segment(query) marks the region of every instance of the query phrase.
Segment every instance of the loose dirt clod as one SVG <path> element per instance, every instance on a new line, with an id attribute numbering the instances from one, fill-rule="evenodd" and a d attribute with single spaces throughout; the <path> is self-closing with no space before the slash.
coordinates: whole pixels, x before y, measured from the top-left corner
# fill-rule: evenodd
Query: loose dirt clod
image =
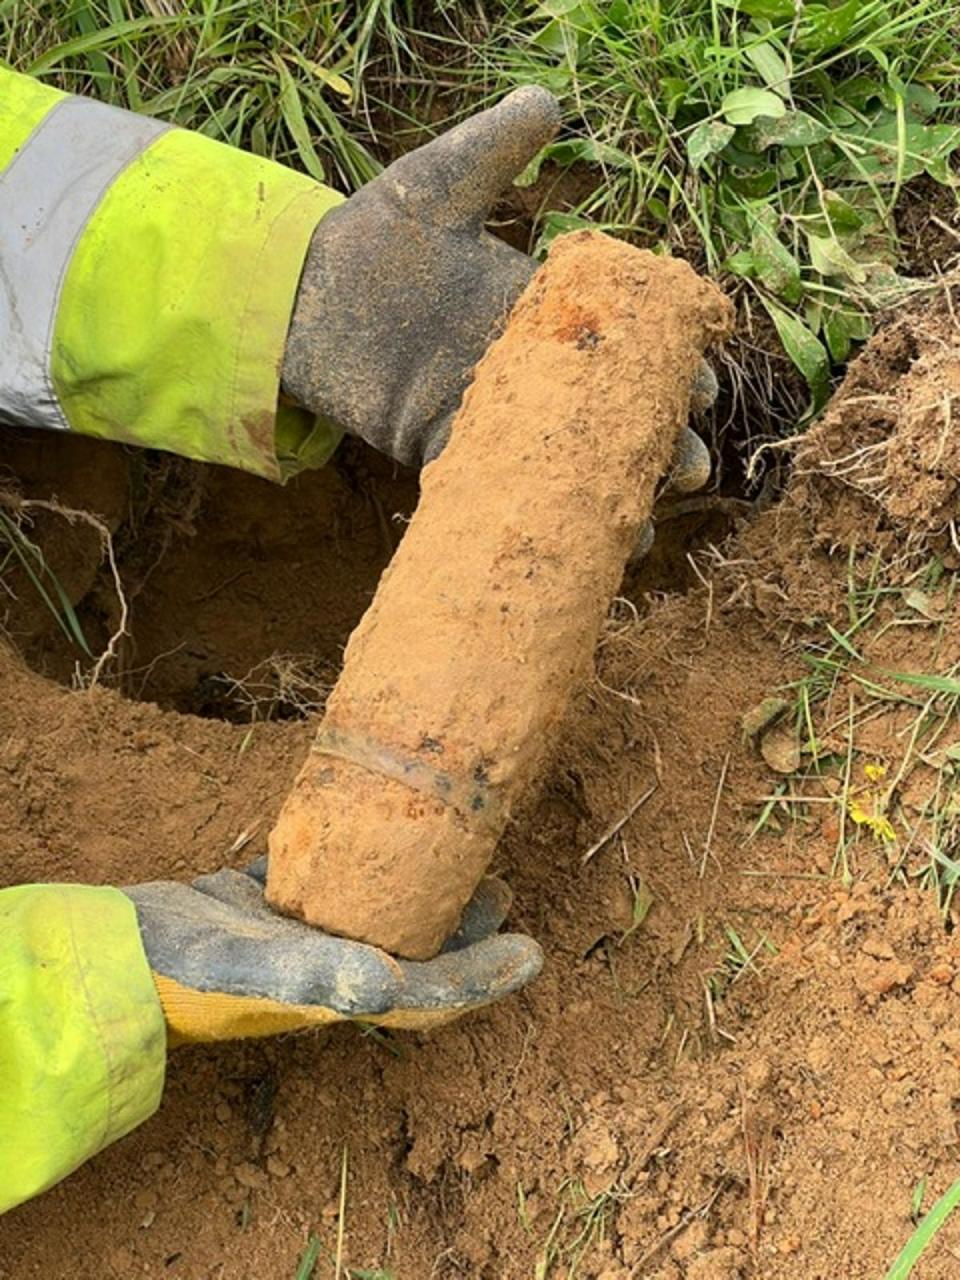
<path id="1" fill-rule="evenodd" d="M 508 328 L 480 363 L 443 455 L 424 472 L 421 503 L 370 608 L 348 644 L 343 670 L 312 749 L 272 834 L 268 896 L 273 904 L 314 924 L 412 958 L 431 957 L 448 936 L 487 865 L 515 802 L 543 766 L 572 693 L 589 663 L 606 612 L 688 412 L 690 385 L 703 350 L 730 327 L 730 304 L 684 263 L 637 250 L 597 233 L 581 232 L 559 241 L 512 314 Z"/>

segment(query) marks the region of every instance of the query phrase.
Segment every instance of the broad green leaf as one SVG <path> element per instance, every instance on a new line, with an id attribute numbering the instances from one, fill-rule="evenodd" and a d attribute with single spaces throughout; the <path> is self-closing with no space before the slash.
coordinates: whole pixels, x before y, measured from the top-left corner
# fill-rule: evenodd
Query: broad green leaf
<path id="1" fill-rule="evenodd" d="M 861 285 L 867 278 L 867 271 L 864 265 L 857 262 L 835 237 L 808 234 L 807 239 L 811 262 L 815 269 L 825 276 L 841 276 Z"/>
<path id="2" fill-rule="evenodd" d="M 777 218 L 773 210 L 766 208 L 753 217 L 751 229 L 751 247 L 757 278 L 778 296 L 791 303 L 797 303 L 802 295 L 800 264 L 791 252 L 780 240 L 777 234 Z"/>
<path id="3" fill-rule="evenodd" d="M 538 152 L 514 181 L 514 186 L 522 188 L 531 186 L 538 180 L 542 166 L 548 160 L 565 167 L 578 162 L 608 165 L 614 167 L 625 167 L 631 165 L 631 159 L 626 153 L 606 144 L 590 138 L 576 138 L 548 144 Z"/>
<path id="4" fill-rule="evenodd" d="M 745 279 L 755 279 L 757 275 L 757 267 L 753 253 L 748 250 L 742 250 L 727 258 L 723 264 L 724 268 L 733 274 Z"/>
<path id="5" fill-rule="evenodd" d="M 834 103 L 823 112 L 828 122 L 835 130 L 849 128 L 858 123 L 856 115 L 840 103 Z"/>
<path id="6" fill-rule="evenodd" d="M 609 165 L 615 167 L 630 167 L 632 158 L 623 151 L 603 142 L 590 138 L 579 138 L 559 141 L 548 145 L 544 150 L 545 157 L 565 166 L 578 162 Z"/>
<path id="7" fill-rule="evenodd" d="M 935 114 L 941 104 L 941 98 L 934 90 L 925 85 L 913 83 L 906 86 L 904 92 L 905 105 L 908 111 L 922 121 Z"/>
<path id="8" fill-rule="evenodd" d="M 798 44 L 803 48 L 822 53 L 841 45 L 850 32 L 862 6 L 863 0 L 848 0 L 837 7 L 817 4 L 806 4 L 802 9 L 803 18 L 799 34 Z"/>
<path id="9" fill-rule="evenodd" d="M 730 125 L 747 125 L 762 116 L 777 118 L 786 113 L 785 104 L 779 96 L 769 90 L 757 88 L 743 88 L 731 92 L 725 97 L 721 106 L 721 112 Z"/>
<path id="10" fill-rule="evenodd" d="M 792 18 L 795 12 L 795 6 L 792 0 L 740 0 L 740 4 L 730 4 L 734 7 L 751 17 L 763 19 L 770 21 Z"/>
<path id="11" fill-rule="evenodd" d="M 668 118 L 673 120 L 680 105 L 684 102 L 690 87 L 689 82 L 674 76 L 662 77 L 660 83 L 661 95 L 665 105 L 664 109 Z"/>
<path id="12" fill-rule="evenodd" d="M 784 92 L 789 84 L 790 76 L 786 63 L 778 51 L 768 42 L 764 41 L 756 45 L 745 48 L 743 53 L 769 88 Z"/>
<path id="13" fill-rule="evenodd" d="M 848 360 L 853 342 L 865 340 L 869 336 L 872 327 L 868 316 L 863 313 L 837 306 L 831 309 L 824 316 L 822 329 L 831 357 L 836 364 L 843 364 Z"/>
<path id="14" fill-rule="evenodd" d="M 648 214 L 657 221 L 665 224 L 670 221 L 670 212 L 665 201 L 656 196 L 652 196 L 647 200 L 645 208 Z"/>
<path id="15" fill-rule="evenodd" d="M 778 177 L 781 183 L 792 183 L 798 176 L 800 172 L 800 166 L 793 152 L 788 149 L 782 149 L 776 155 L 776 169 Z"/>
<path id="16" fill-rule="evenodd" d="M 764 306 L 770 315 L 787 354 L 803 376 L 811 393 L 810 413 L 817 413 L 829 398 L 829 356 L 824 346 L 799 318 L 778 305 L 765 296 L 761 295 Z"/>
<path id="17" fill-rule="evenodd" d="M 824 311 L 823 299 L 821 295 L 806 293 L 803 298 L 803 306 L 802 317 L 806 325 L 815 335 L 819 335 L 821 330 Z"/>
<path id="18" fill-rule="evenodd" d="M 622 32 L 629 31 L 632 13 L 630 0 L 612 0 L 608 7 L 605 15 L 606 25 Z"/>
<path id="19" fill-rule="evenodd" d="M 866 128 L 856 122 L 841 135 L 855 148 L 854 154 L 843 161 L 835 172 L 839 176 L 860 181 L 871 180 L 878 183 L 890 183 L 909 180 L 924 172 L 941 182 L 946 161 L 960 148 L 960 125 L 927 125 L 914 121 L 905 121 L 902 133 L 895 114 L 884 112 L 873 125 Z"/>
<path id="20" fill-rule="evenodd" d="M 863 216 L 849 201 L 835 191 L 827 189 L 822 195 L 824 221 L 838 234 L 856 232 L 862 229 L 865 224 Z"/>
<path id="21" fill-rule="evenodd" d="M 742 132 L 748 135 L 752 149 L 763 150 L 775 145 L 790 147 L 810 147 L 831 137 L 831 129 L 804 111 L 786 111 L 779 118 L 761 117 Z"/>
<path id="22" fill-rule="evenodd" d="M 550 211 L 544 216 L 541 233 L 534 250 L 534 256 L 541 256 L 558 235 L 582 229 L 596 229 L 596 223 L 578 214 L 556 211 Z"/>
<path id="23" fill-rule="evenodd" d="M 579 52 L 584 15 L 580 3 L 575 3 L 564 14 L 549 21 L 532 40 L 533 44 L 544 51 L 559 57 L 576 57 Z"/>
<path id="24" fill-rule="evenodd" d="M 749 224 L 744 208 L 738 203 L 734 208 L 720 203 L 717 208 L 716 215 L 720 224 L 733 240 L 743 242 L 749 238 Z M 722 195 L 726 188 L 721 188 Z"/>
<path id="25" fill-rule="evenodd" d="M 582 10 L 582 0 L 542 0 L 532 15 L 536 18 L 547 18 L 554 19 L 566 17 L 579 17 L 578 11 Z"/>
<path id="26" fill-rule="evenodd" d="M 697 171 L 708 158 L 721 152 L 736 132 L 733 126 L 719 121 L 704 121 L 693 130 L 687 141 L 687 157 L 692 168 Z"/>
<path id="27" fill-rule="evenodd" d="M 726 184 L 731 190 L 748 199 L 759 200 L 765 198 L 777 187 L 778 177 L 776 170 L 769 165 L 765 172 L 753 174 L 731 174 L 726 179 Z"/>
<path id="28" fill-rule="evenodd" d="M 771 167 L 767 156 L 761 152 L 748 150 L 741 145 L 742 140 L 754 126 L 747 126 L 735 130 L 734 137 L 725 149 L 724 156 L 724 162 L 728 168 L 758 173 L 768 173 Z"/>
<path id="29" fill-rule="evenodd" d="M 886 103 L 885 87 L 879 82 L 866 74 L 858 74 L 848 79 L 840 82 L 837 88 L 837 94 L 840 101 L 857 110 L 864 111 L 873 102 Z"/>

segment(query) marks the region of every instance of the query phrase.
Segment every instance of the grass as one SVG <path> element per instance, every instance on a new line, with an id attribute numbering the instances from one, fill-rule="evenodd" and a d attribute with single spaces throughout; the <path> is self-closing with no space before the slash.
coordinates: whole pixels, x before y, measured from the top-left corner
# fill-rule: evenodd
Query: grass
<path id="1" fill-rule="evenodd" d="M 284 0 L 0 0 L 0 59 L 57 83 L 203 132 L 310 172 L 349 192 L 370 179 L 390 156 L 522 83 L 542 83 L 561 96 L 564 130 L 520 179 L 520 186 L 536 185 L 531 243 L 541 250 L 556 233 L 591 221 L 636 241 L 681 252 L 726 281 L 739 302 L 742 326 L 734 388 L 758 418 L 792 430 L 799 416 L 824 404 L 835 372 L 869 331 L 877 308 L 904 289 L 895 216 L 916 177 L 946 186 L 955 180 L 952 159 L 960 147 L 960 0 L 854 0 L 794 6 L 793 0 L 489 0 L 419 6 L 411 0 L 321 0 L 308 6 Z M 777 350 L 788 355 L 808 385 L 805 404 L 764 363 Z"/>
<path id="2" fill-rule="evenodd" d="M 688 254 L 732 283 L 748 327 L 755 312 L 765 313 L 809 387 L 811 408 L 819 409 L 829 394 L 831 366 L 844 363 L 854 343 L 868 335 L 873 311 L 901 289 L 895 211 L 908 181 L 922 174 L 945 185 L 951 181 L 950 158 L 960 145 L 956 80 L 960 63 L 960 11 L 955 0 L 848 0 L 838 5 L 794 5 L 791 0 L 744 0 L 736 6 L 711 0 L 622 0 L 608 5 L 581 0 L 550 0 L 534 9 L 509 4 L 479 56 L 492 83 L 536 79 L 563 95 L 573 133 L 547 148 L 543 156 L 564 167 L 583 162 L 603 174 L 570 213 L 546 212 L 541 243 L 585 217 Z"/>
<path id="3" fill-rule="evenodd" d="M 848 885 L 857 877 L 860 853 L 881 858 L 890 884 L 914 882 L 936 894 L 943 920 L 948 919 L 960 880 L 960 662 L 941 670 L 895 670 L 870 659 L 891 634 L 906 628 L 917 641 L 910 646 L 912 656 L 937 668 L 945 626 L 955 606 L 958 579 L 934 556 L 905 581 L 894 583 L 875 559 L 855 571 L 851 554 L 847 580 L 847 624 L 842 630 L 823 621 L 823 637 L 803 651 L 809 673 L 790 687 L 787 710 L 777 723 L 792 725 L 802 764 L 767 795 L 750 835 L 818 823 L 831 811 L 836 819 L 836 841 L 832 872 Z M 876 721 L 886 728 L 881 750 L 864 738 Z M 912 785 L 915 791 L 908 803 L 903 797 Z"/>
<path id="4" fill-rule="evenodd" d="M 370 1268 L 353 1268 L 344 1263 L 348 1190 L 348 1146 L 344 1144 L 341 1155 L 336 1236 L 333 1253 L 324 1248 L 318 1236 L 311 1235 L 298 1264 L 293 1280 L 313 1280 L 322 1253 L 326 1253 L 330 1260 L 332 1268 L 332 1280 L 396 1280 L 394 1271 L 380 1267 Z M 397 1225 L 397 1214 L 395 1206 L 391 1206 L 388 1215 L 388 1251 Z"/>
<path id="5" fill-rule="evenodd" d="M 960 1203 L 960 1180 L 956 1180 L 949 1188 L 917 1226 L 915 1230 L 899 1255 L 885 1275 L 884 1280 L 908 1280 L 921 1256 L 936 1235 Z"/>
<path id="6" fill-rule="evenodd" d="M 63 586 L 46 561 L 41 550 L 26 534 L 22 522 L 0 509 L 0 582 L 4 581 L 5 571 L 16 566 L 20 568 L 68 641 L 79 648 L 89 658 L 93 655 L 73 606 Z"/>
<path id="7" fill-rule="evenodd" d="M 565 1280 L 575 1280 L 582 1275 L 581 1266 L 590 1251 L 605 1239 L 610 1218 L 618 1204 L 629 1198 L 630 1193 L 617 1185 L 590 1196 L 580 1180 L 573 1177 L 560 1187 L 561 1205 L 538 1252 L 534 1268 L 534 1280 L 548 1280 L 561 1269 Z"/>

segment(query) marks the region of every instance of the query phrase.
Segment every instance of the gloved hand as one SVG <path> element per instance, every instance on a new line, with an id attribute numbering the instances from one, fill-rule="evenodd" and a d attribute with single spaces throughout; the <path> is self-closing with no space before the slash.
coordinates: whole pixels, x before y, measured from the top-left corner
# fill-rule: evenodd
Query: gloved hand
<path id="1" fill-rule="evenodd" d="M 295 302 L 282 369 L 282 389 L 305 408 L 322 415 L 402 463 L 420 466 L 438 456 L 447 440 L 451 422 L 474 367 L 503 326 L 510 309 L 536 269 L 538 263 L 484 231 L 484 224 L 497 198 L 556 131 L 560 116 L 557 100 L 543 88 L 529 86 L 514 91 L 497 104 L 395 162 L 376 179 L 325 216 L 314 233 Z M 682 493 L 704 486 L 710 474 L 709 454 L 699 437 L 687 428 L 680 442 L 670 483 Z M 718 387 L 711 369 L 704 363 L 693 389 L 692 407 L 699 411 L 713 402 Z"/>
<path id="2" fill-rule="evenodd" d="M 424 963 L 400 961 L 371 946 L 335 937 L 272 911 L 262 894 L 267 860 L 261 859 L 245 872 L 227 869 L 199 877 L 191 885 L 161 881 L 124 889 L 135 905 L 143 944 L 166 1020 L 170 1045 L 272 1035 L 349 1020 L 396 1028 L 419 1029 L 434 1026 L 516 991 L 536 976 L 543 962 L 539 945 L 524 935 L 497 933 L 512 900 L 506 884 L 492 877 L 484 880 L 464 912 L 460 927 L 437 958 Z"/>

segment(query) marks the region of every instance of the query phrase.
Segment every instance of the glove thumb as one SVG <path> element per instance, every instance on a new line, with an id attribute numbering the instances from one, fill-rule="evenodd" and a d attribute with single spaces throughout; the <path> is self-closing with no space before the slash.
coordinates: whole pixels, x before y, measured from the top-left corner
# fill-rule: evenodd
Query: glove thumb
<path id="1" fill-rule="evenodd" d="M 498 103 L 395 162 L 366 189 L 372 193 L 387 190 L 413 219 L 452 228 L 483 224 L 493 203 L 558 129 L 560 117 L 558 101 L 546 90 L 537 86 L 526 86 L 513 91 Z"/>

